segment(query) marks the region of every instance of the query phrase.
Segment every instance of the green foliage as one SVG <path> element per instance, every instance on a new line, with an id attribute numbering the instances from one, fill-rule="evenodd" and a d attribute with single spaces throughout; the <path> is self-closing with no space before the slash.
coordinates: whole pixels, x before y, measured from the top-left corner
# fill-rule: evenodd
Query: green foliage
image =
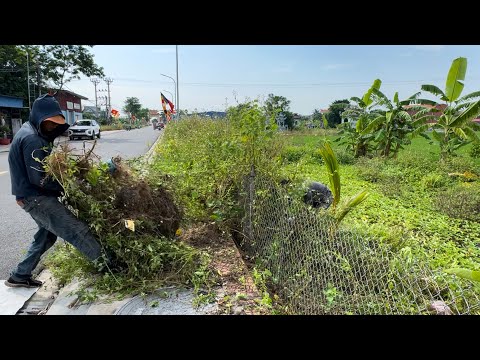
<path id="1" fill-rule="evenodd" d="M 337 149 L 335 153 L 339 164 L 347 164 L 349 165 L 355 163 L 355 158 L 352 153 L 347 151 L 344 149 Z"/>
<path id="2" fill-rule="evenodd" d="M 117 255 L 123 259 L 127 265 L 125 271 L 91 276 L 96 273 L 93 265 L 77 250 L 69 244 L 58 246 L 54 252 L 50 254 L 45 263 L 51 270 L 56 279 L 63 284 L 70 282 L 75 277 L 86 280 L 82 285 L 79 294 L 84 302 L 91 294 L 87 288 L 94 289 L 96 295 L 109 294 L 118 294 L 122 296 L 144 292 L 150 292 L 162 286 L 173 285 L 191 285 L 197 291 L 210 281 L 206 269 L 210 260 L 207 255 L 183 243 L 160 237 L 140 236 L 133 233 L 129 236 L 123 237 L 111 235 L 106 239 L 106 244 L 116 250 Z M 202 273 L 202 279 L 199 278 L 198 273 Z"/>
<path id="3" fill-rule="evenodd" d="M 403 107 L 415 101 L 418 94 L 411 95 L 407 100 L 399 101 L 397 92 L 395 93 L 393 101 L 389 100 L 379 89 L 372 89 L 372 95 L 378 105 L 387 107 L 387 111 L 381 110 L 378 112 L 378 116 L 371 121 L 368 126 L 363 129 L 362 135 L 371 135 L 376 145 L 376 150 L 379 151 L 381 156 L 387 157 L 391 156 L 395 157 L 403 146 L 410 143 L 408 136 L 414 133 L 416 129 L 424 124 L 426 120 L 422 119 L 416 119 L 409 114 Z"/>
<path id="4" fill-rule="evenodd" d="M 449 274 L 453 274 L 459 276 L 459 277 L 474 281 L 480 282 L 480 271 L 474 271 L 466 269 L 458 268 L 451 268 L 453 269 L 448 269 L 444 271 Z"/>
<path id="5" fill-rule="evenodd" d="M 0 72 L 0 94 L 20 97 L 24 99 L 28 99 L 28 91 L 27 52 L 28 54 L 31 87 L 35 86 L 36 96 L 38 96 L 38 88 L 36 72 L 38 67 L 40 78 L 40 85 L 42 88 L 42 93 L 46 93 L 46 83 L 53 82 L 57 88 L 62 88 L 63 85 L 74 79 L 79 79 L 81 74 L 88 77 L 95 76 L 104 77 L 103 68 L 95 64 L 93 55 L 88 51 L 91 46 L 77 45 L 0 45 L 0 68 L 4 69 L 13 70 L 6 72 Z"/>
<path id="6" fill-rule="evenodd" d="M 473 158 L 480 159 L 480 143 L 476 143 L 478 144 L 473 144 L 473 145 L 469 153 L 469 155 Z"/>
<path id="7" fill-rule="evenodd" d="M 193 116 L 176 123 L 171 124 L 166 128 L 162 142 L 157 149 L 157 157 L 153 160 L 152 170 L 172 175 L 172 184 L 177 198 L 184 208 L 187 220 L 205 221 L 229 224 L 238 220 L 241 212 L 238 202 L 243 177 L 250 173 L 252 165 L 258 170 L 273 174 L 277 173 L 281 158 L 282 142 L 272 118 L 267 119 L 256 101 L 229 108 L 225 119 L 212 120 Z"/>
<path id="8" fill-rule="evenodd" d="M 447 183 L 447 179 L 444 175 L 437 173 L 430 173 L 422 177 L 420 184 L 424 189 L 436 189 L 444 187 Z"/>
<path id="9" fill-rule="evenodd" d="M 282 158 L 286 160 L 288 162 L 298 162 L 306 153 L 307 148 L 305 147 L 291 146 L 287 146 L 283 152 L 282 153 Z"/>
<path id="10" fill-rule="evenodd" d="M 289 111 L 290 103 L 291 101 L 285 97 L 272 94 L 268 94 L 268 97 L 264 105 L 264 110 L 267 117 L 271 119 L 275 119 L 278 114 L 283 113 L 285 117 L 285 122 L 289 130 L 293 128 L 293 114 Z"/>
<path id="11" fill-rule="evenodd" d="M 116 268 L 101 276 L 97 275 L 97 268 L 72 247 L 58 247 L 50 261 L 50 265 L 62 281 L 69 281 L 74 276 L 86 279 L 83 295 L 87 298 L 99 294 L 111 294 L 117 292 L 125 294 L 151 290 L 163 284 L 188 284 L 193 286 L 196 291 L 208 282 L 210 273 L 206 270 L 209 260 L 203 253 L 174 240 L 174 235 L 180 224 L 181 213 L 169 194 L 155 176 L 147 177 L 146 172 L 139 174 L 138 170 L 117 158 L 112 159 L 116 167 L 115 173 L 110 173 L 108 163 L 96 163 L 90 158 L 91 152 L 79 157 L 72 155 L 67 147 L 54 151 L 45 161 L 44 168 L 48 175 L 60 182 L 64 190 L 63 202 L 78 218 L 88 224 L 92 233 L 106 251 L 112 255 Z M 132 220 L 136 228 L 126 228 L 124 220 Z M 94 292 L 86 292 L 86 287 L 94 287 Z"/>
<path id="12" fill-rule="evenodd" d="M 462 197 L 471 203 L 479 196 L 478 181 L 462 184 L 466 179 L 448 176 L 452 172 L 464 173 L 468 172 L 479 174 L 480 162 L 462 155 L 467 155 L 465 150 L 459 152 L 459 156 L 450 158 L 438 163 L 439 148 L 432 146 L 423 138 L 414 138 L 411 146 L 399 153 L 397 159 L 367 158 L 358 158 L 354 165 L 342 165 L 342 196 L 351 197 L 367 186 L 370 194 L 363 204 L 361 212 L 354 208 L 343 221 L 341 226 L 355 229 L 367 237 L 372 237 L 391 244 L 398 248 L 409 245 L 412 249 L 414 256 L 424 258 L 426 263 L 433 269 L 444 268 L 455 266 L 480 270 L 477 259 L 480 253 L 477 245 L 480 241 L 480 222 L 463 218 L 474 213 L 470 210 L 464 211 L 462 219 L 456 217 L 457 210 L 452 210 L 452 217 L 444 213 L 439 213 L 436 206 L 437 198 L 444 197 L 451 192 L 453 197 L 456 190 L 447 191 L 451 188 L 467 189 Z M 308 162 L 285 164 L 282 171 L 285 175 L 292 174 L 302 178 L 315 178 L 324 183 L 328 183 L 328 176 L 320 165 Z M 292 134 L 288 141 L 301 147 L 302 141 L 311 142 L 311 137 L 300 136 L 295 139 Z M 337 147 L 332 149 L 336 152 L 341 148 Z M 333 135 L 328 139 L 336 139 Z"/>
<path id="13" fill-rule="evenodd" d="M 340 174 L 339 166 L 335 155 L 329 143 L 325 142 L 320 149 L 320 152 L 326 167 L 330 185 L 333 195 L 333 204 L 331 211 L 335 216 L 337 223 L 340 223 L 347 214 L 354 208 L 366 199 L 369 195 L 367 191 L 363 190 L 349 199 L 342 207 L 340 211 L 336 212 L 336 207 L 340 200 L 341 189 Z"/>
<path id="14" fill-rule="evenodd" d="M 340 291 L 330 283 L 329 283 L 327 287 L 323 292 L 326 299 L 326 303 L 327 309 L 332 308 L 335 304 L 335 302 L 339 300 L 342 296 L 342 295 L 341 291 Z"/>
<path id="15" fill-rule="evenodd" d="M 382 177 L 382 172 L 385 166 L 385 162 L 381 159 L 377 158 L 370 159 L 366 158 L 361 158 L 357 160 L 356 165 L 357 174 L 359 178 L 369 182 L 374 183 L 379 182 Z"/>
<path id="16" fill-rule="evenodd" d="M 339 166 L 337 160 L 329 143 L 324 143 L 320 150 L 321 155 L 324 160 L 327 171 L 328 176 L 330 185 L 330 189 L 332 190 L 333 196 L 332 210 L 335 211 L 336 207 L 340 200 L 341 189 L 340 176 Z"/>
<path id="17" fill-rule="evenodd" d="M 135 116 L 135 117 L 139 118 L 139 114 L 141 110 L 141 105 L 138 98 L 134 97 L 127 97 L 126 101 L 125 99 L 125 104 L 123 108 L 124 111 Z"/>
<path id="18" fill-rule="evenodd" d="M 443 111 L 437 110 L 438 120 L 433 126 L 432 138 L 439 143 L 441 152 L 441 158 L 445 159 L 453 155 L 459 149 L 467 144 L 471 141 L 480 142 L 480 138 L 475 131 L 478 130 L 478 125 L 472 121 L 475 118 L 480 114 L 480 100 L 472 100 L 480 97 L 480 92 L 471 93 L 460 98 L 463 89 L 467 66 L 467 59 L 462 57 L 453 60 L 446 80 L 446 84 L 444 92 L 434 85 L 422 85 L 422 90 L 429 92 L 438 97 L 445 102 Z M 419 99 L 417 103 L 430 104 L 431 100 Z M 433 105 L 439 105 L 434 102 Z"/>
<path id="19" fill-rule="evenodd" d="M 118 122 L 113 124 L 107 125 L 101 125 L 100 130 L 103 131 L 120 130 L 121 130 L 125 127 L 124 126 L 121 122 Z"/>
<path id="20" fill-rule="evenodd" d="M 136 116 L 137 116 L 138 120 L 144 120 L 144 121 L 148 120 L 149 116 L 149 109 L 147 108 L 141 108 L 138 112 Z"/>
<path id="21" fill-rule="evenodd" d="M 349 122 L 342 124 L 340 133 L 341 137 L 335 140 L 341 144 L 347 144 L 347 150 L 351 150 L 356 157 L 365 156 L 370 152 L 370 143 L 373 139 L 373 135 L 367 132 L 370 122 L 379 115 L 373 110 L 375 106 L 373 94 L 374 90 L 379 90 L 382 82 L 377 78 L 361 99 L 357 97 L 352 97 L 351 100 L 355 103 L 346 108 L 342 115 L 343 118 L 349 119 Z M 356 121 L 355 127 L 351 125 L 350 121 Z"/>
<path id="22" fill-rule="evenodd" d="M 452 188 L 450 188 L 438 194 L 435 200 L 435 205 L 438 210 L 453 218 L 465 219 L 472 221 L 480 222 L 480 186 L 473 184 L 466 184 L 462 185 L 458 185 Z"/>
<path id="23" fill-rule="evenodd" d="M 333 101 L 331 105 L 329 107 L 329 111 L 326 116 L 322 117 L 322 119 L 326 119 L 329 127 L 336 127 L 337 125 L 342 123 L 342 119 L 345 118 L 341 115 L 346 109 L 350 103 L 348 99 L 342 99 L 344 100 L 339 100 Z"/>
<path id="24" fill-rule="evenodd" d="M 56 85 L 58 89 L 62 89 L 63 85 L 74 79 L 80 79 L 80 73 L 87 77 L 97 76 L 102 77 L 104 76 L 103 68 L 95 64 L 94 60 L 94 56 L 90 53 L 88 48 L 94 46 L 72 45 L 41 45 L 38 59 L 33 58 L 32 60 L 37 62 L 40 66 L 41 72 L 41 77 L 50 80 Z"/>
<path id="25" fill-rule="evenodd" d="M 10 134 L 10 129 L 9 127 L 5 125 L 5 126 L 0 125 L 0 137 L 6 137 L 9 132 Z"/>

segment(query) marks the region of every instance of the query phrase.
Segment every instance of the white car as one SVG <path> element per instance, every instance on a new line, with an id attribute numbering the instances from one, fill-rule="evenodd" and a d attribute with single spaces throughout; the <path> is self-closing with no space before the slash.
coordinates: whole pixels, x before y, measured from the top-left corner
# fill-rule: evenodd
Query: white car
<path id="1" fill-rule="evenodd" d="M 100 127 L 98 123 L 94 120 L 88 119 L 82 119 L 74 123 L 68 130 L 68 135 L 71 141 L 72 140 L 76 139 L 74 138 L 88 137 L 93 140 L 96 137 L 100 138 Z"/>

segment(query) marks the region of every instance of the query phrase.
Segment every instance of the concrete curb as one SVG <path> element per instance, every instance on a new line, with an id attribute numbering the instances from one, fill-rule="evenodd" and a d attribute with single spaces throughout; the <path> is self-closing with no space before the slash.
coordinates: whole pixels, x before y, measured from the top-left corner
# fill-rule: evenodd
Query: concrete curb
<path id="1" fill-rule="evenodd" d="M 147 164 L 150 163 L 155 149 L 157 145 L 161 140 L 163 138 L 164 130 L 161 130 L 161 131 L 155 142 L 154 142 L 150 148 L 144 156 L 145 161 Z"/>

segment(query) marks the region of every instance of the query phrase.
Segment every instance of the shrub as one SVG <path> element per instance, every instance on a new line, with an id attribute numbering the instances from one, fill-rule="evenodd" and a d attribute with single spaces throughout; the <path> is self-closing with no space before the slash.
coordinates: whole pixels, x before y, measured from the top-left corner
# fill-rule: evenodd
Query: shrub
<path id="1" fill-rule="evenodd" d="M 431 173 L 422 177 L 421 182 L 420 182 L 423 189 L 435 189 L 440 188 L 446 185 L 447 181 L 445 177 L 440 174 L 436 173 Z"/>
<path id="2" fill-rule="evenodd" d="M 337 158 L 338 162 L 343 165 L 347 165 L 354 164 L 355 162 L 355 158 L 351 152 L 344 149 L 338 149 L 335 151 Z"/>
<path id="3" fill-rule="evenodd" d="M 305 147 L 293 146 L 287 146 L 281 155 L 282 159 L 286 160 L 286 161 L 291 163 L 293 162 L 297 162 L 306 154 L 306 150 Z"/>
<path id="4" fill-rule="evenodd" d="M 358 176 L 362 179 L 373 183 L 378 182 L 382 177 L 382 171 L 384 167 L 384 160 L 380 158 L 375 158 L 369 159 L 365 157 L 362 157 L 357 160 L 356 167 L 358 172 Z"/>
<path id="5" fill-rule="evenodd" d="M 475 173 L 474 169 L 476 168 L 473 159 L 465 157 L 459 156 L 454 157 L 450 157 L 443 160 L 439 162 L 439 166 L 441 170 L 447 173 L 458 173 L 473 172 Z"/>
<path id="6" fill-rule="evenodd" d="M 480 158 L 480 143 L 476 143 L 478 144 L 473 144 L 472 148 L 470 150 L 469 155 L 473 158 Z"/>
<path id="7" fill-rule="evenodd" d="M 438 194 L 435 200 L 435 205 L 438 210 L 453 218 L 456 218 L 474 221 L 480 221 L 480 190 L 479 186 L 469 185 L 467 186 L 463 185 L 459 185 L 444 192 Z"/>

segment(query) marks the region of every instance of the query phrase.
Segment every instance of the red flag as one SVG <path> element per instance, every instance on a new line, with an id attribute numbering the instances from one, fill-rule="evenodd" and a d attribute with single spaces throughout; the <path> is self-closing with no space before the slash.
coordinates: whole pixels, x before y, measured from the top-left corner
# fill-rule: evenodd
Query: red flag
<path id="1" fill-rule="evenodd" d="M 119 111 L 115 110 L 116 109 L 111 109 L 111 113 L 114 117 L 118 117 L 120 115 Z"/>

